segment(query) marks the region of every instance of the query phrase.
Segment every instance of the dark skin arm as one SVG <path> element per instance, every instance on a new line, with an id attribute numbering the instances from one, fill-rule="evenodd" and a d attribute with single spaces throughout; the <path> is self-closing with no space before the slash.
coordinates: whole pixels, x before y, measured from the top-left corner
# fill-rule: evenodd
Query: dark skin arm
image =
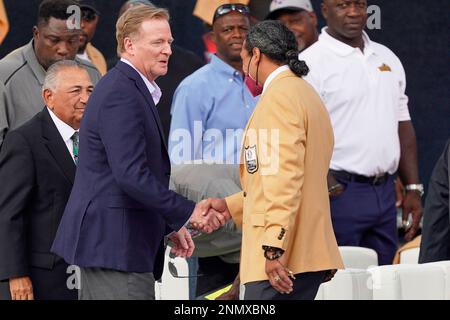
<path id="1" fill-rule="evenodd" d="M 238 274 L 234 281 L 230 290 L 222 294 L 214 300 L 239 300 L 240 286 L 240 279 L 239 272 Z"/>
<path id="2" fill-rule="evenodd" d="M 398 172 L 401 180 L 405 186 L 409 184 L 419 184 L 417 153 L 417 145 L 415 131 L 411 121 L 404 121 L 399 123 L 399 134 L 401 153 L 399 168 Z M 421 197 L 419 192 L 412 190 L 406 192 L 402 205 L 403 213 L 402 220 L 406 222 L 410 213 L 412 214 L 412 224 L 410 228 L 406 230 L 405 237 L 405 241 L 411 241 L 417 233 L 422 216 L 423 211 L 421 201 Z"/>

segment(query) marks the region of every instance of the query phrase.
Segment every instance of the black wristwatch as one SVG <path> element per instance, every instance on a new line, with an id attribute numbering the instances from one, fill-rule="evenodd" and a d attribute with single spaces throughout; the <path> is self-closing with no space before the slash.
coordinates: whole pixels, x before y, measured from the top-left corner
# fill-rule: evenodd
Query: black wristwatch
<path id="1" fill-rule="evenodd" d="M 267 246 L 263 246 L 264 254 L 264 256 L 267 260 L 271 261 L 275 260 L 279 258 L 283 255 L 284 252 L 285 251 L 279 248 Z"/>

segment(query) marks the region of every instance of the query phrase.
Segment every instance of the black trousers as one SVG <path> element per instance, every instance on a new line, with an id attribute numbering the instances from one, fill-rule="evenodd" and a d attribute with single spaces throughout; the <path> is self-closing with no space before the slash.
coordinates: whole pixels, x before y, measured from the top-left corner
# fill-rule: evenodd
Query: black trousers
<path id="1" fill-rule="evenodd" d="M 314 300 L 317 294 L 319 287 L 325 278 L 326 272 L 324 271 L 320 271 L 318 272 L 301 273 L 295 275 L 296 279 L 292 281 L 294 282 L 293 292 L 289 294 L 281 294 L 273 288 L 268 280 L 252 282 L 245 284 L 245 291 L 244 300 Z"/>
<path id="2" fill-rule="evenodd" d="M 67 272 L 68 265 L 63 260 L 59 260 L 51 270 L 45 269 L 44 268 L 30 267 L 30 277 L 32 282 L 34 299 L 37 300 L 78 300 L 78 290 L 74 289 L 70 290 L 67 285 L 67 280 L 70 275 Z M 0 300 L 11 300 L 9 285 L 9 281 L 0 281 Z"/>

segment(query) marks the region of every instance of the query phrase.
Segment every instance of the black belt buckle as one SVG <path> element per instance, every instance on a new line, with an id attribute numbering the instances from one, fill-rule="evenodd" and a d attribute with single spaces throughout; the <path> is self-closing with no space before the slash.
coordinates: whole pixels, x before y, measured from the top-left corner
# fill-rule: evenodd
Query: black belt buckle
<path id="1" fill-rule="evenodd" d="M 383 174 L 379 174 L 374 177 L 372 181 L 373 186 L 374 185 L 377 185 L 382 184 L 385 180 L 386 175 L 385 173 Z"/>

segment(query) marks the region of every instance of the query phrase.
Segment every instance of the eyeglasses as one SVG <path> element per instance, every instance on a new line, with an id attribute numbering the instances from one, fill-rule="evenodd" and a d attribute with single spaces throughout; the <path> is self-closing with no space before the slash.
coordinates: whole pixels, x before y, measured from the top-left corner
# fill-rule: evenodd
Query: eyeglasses
<path id="1" fill-rule="evenodd" d="M 245 15 L 249 15 L 250 11 L 249 7 L 243 4 L 236 3 L 238 4 L 226 4 L 222 5 L 216 9 L 213 19 L 213 23 L 220 17 L 229 13 L 232 11 L 236 11 L 240 13 Z"/>
<path id="2" fill-rule="evenodd" d="M 96 19 L 97 15 L 93 10 L 89 9 L 85 8 L 87 9 L 83 9 L 81 13 L 82 17 L 82 20 L 86 22 L 90 22 Z"/>
<path id="3" fill-rule="evenodd" d="M 168 264 L 168 268 L 171 275 L 175 278 L 195 278 L 203 276 L 203 274 L 191 275 L 178 275 L 178 272 L 176 267 L 174 258 L 169 258 Z"/>

